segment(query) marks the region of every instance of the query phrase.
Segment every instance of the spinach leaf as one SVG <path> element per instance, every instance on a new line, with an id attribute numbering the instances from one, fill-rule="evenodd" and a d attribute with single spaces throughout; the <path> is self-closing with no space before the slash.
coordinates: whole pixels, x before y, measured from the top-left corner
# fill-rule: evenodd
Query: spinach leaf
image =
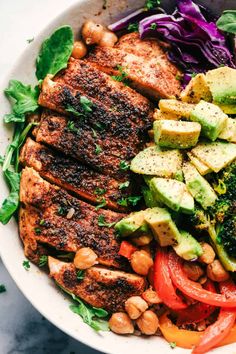
<path id="1" fill-rule="evenodd" d="M 217 27 L 221 30 L 226 32 L 236 34 L 236 10 L 225 10 L 221 16 L 216 23 Z"/>
<path id="2" fill-rule="evenodd" d="M 15 101 L 12 108 L 13 114 L 9 114 L 5 115 L 4 119 L 6 123 L 13 122 L 24 122 L 24 114 L 29 112 L 33 112 L 38 109 L 39 105 L 38 104 L 39 89 L 37 85 L 34 89 L 29 85 L 25 85 L 19 81 L 15 80 L 11 80 L 9 83 L 9 87 L 4 91 L 7 96 L 14 99 Z"/>
<path id="3" fill-rule="evenodd" d="M 47 74 L 51 74 L 54 75 L 67 66 L 67 63 L 72 52 L 74 39 L 73 34 L 72 28 L 69 26 L 63 26 L 58 28 L 54 33 L 43 42 L 41 49 L 38 56 L 36 60 L 36 75 L 39 80 L 44 79 Z"/>
<path id="4" fill-rule="evenodd" d="M 19 204 L 19 190 L 17 191 L 10 192 L 10 193 L 7 198 L 3 201 L 2 206 L 0 209 L 0 222 L 5 225 L 6 224 L 7 224 L 17 209 Z"/>

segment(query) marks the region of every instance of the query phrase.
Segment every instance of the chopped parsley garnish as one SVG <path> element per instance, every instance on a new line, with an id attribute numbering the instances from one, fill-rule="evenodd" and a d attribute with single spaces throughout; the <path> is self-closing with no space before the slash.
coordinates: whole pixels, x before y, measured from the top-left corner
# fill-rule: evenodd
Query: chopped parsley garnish
<path id="1" fill-rule="evenodd" d="M 191 75 L 192 78 L 196 77 L 197 73 L 193 72 Z"/>
<path id="2" fill-rule="evenodd" d="M 179 81 L 183 80 L 182 79 L 181 75 L 177 74 L 176 73 L 175 79 Z"/>
<path id="3" fill-rule="evenodd" d="M 130 181 L 126 181 L 126 182 L 120 184 L 119 187 L 120 190 L 125 188 L 129 187 L 130 183 Z"/>
<path id="4" fill-rule="evenodd" d="M 102 227 L 106 227 L 110 228 L 116 224 L 116 222 L 111 223 L 107 223 L 105 220 L 105 216 L 103 215 L 99 215 L 98 220 L 98 226 Z"/>
<path id="5" fill-rule="evenodd" d="M 79 270 L 78 272 L 77 270 L 76 278 L 77 276 L 77 280 L 82 280 L 83 279 L 85 275 L 85 271 L 83 270 Z"/>
<path id="6" fill-rule="evenodd" d="M 39 225 L 43 226 L 44 224 L 45 226 L 46 221 L 43 219 L 41 219 L 39 223 Z"/>
<path id="7" fill-rule="evenodd" d="M 119 205 L 127 207 L 129 205 L 136 206 L 138 203 L 142 198 L 142 196 L 130 196 L 132 197 L 122 198 L 117 201 L 117 202 Z"/>
<path id="8" fill-rule="evenodd" d="M 118 69 L 120 74 L 119 75 L 115 75 L 111 76 L 115 81 L 122 82 L 126 85 L 130 84 L 129 83 L 129 81 L 127 77 L 128 77 L 128 74 L 121 65 L 117 65 L 117 69 Z"/>
<path id="9" fill-rule="evenodd" d="M 80 130 L 79 129 L 75 127 L 75 123 L 76 122 L 72 121 L 69 120 L 67 124 L 67 129 L 72 132 L 78 133 Z"/>
<path id="10" fill-rule="evenodd" d="M 98 186 L 95 190 L 95 194 L 100 195 L 104 195 L 106 193 L 106 189 L 98 188 Z"/>
<path id="11" fill-rule="evenodd" d="M 97 133 L 95 129 L 92 128 L 93 137 L 96 138 L 97 137 Z"/>
<path id="12" fill-rule="evenodd" d="M 102 200 L 97 200 L 100 201 L 100 205 L 99 203 L 95 208 L 95 210 L 99 210 L 99 209 L 104 207 L 104 205 L 105 207 L 107 203 L 105 199 L 104 197 Z"/>
<path id="13" fill-rule="evenodd" d="M 57 211 L 57 214 L 61 216 L 65 216 L 67 213 L 68 212 L 66 208 L 62 206 L 60 206 Z"/>
<path id="14" fill-rule="evenodd" d="M 35 227 L 34 230 L 37 235 L 40 235 L 42 231 L 39 227 Z"/>
<path id="15" fill-rule="evenodd" d="M 83 117 L 87 115 L 87 114 L 92 112 L 92 107 L 93 103 L 88 98 L 84 96 L 80 96 L 80 105 L 79 109 L 81 110 L 77 110 L 76 107 L 73 106 L 69 104 L 67 105 L 65 110 L 69 113 L 70 113 L 77 117 Z"/>
<path id="16" fill-rule="evenodd" d="M 156 23 L 152 23 L 150 26 L 151 31 L 152 30 L 155 30 L 157 28 L 157 24 Z"/>
<path id="17" fill-rule="evenodd" d="M 70 113 L 78 117 L 79 116 L 83 115 L 82 114 L 76 110 L 73 106 L 69 105 L 67 105 L 66 112 Z"/>
<path id="18" fill-rule="evenodd" d="M 103 131 L 105 128 L 105 124 L 104 124 L 100 122 L 97 122 L 93 123 L 93 126 L 95 130 L 99 131 Z"/>
<path id="19" fill-rule="evenodd" d="M 29 44 L 34 41 L 34 37 L 27 39 L 28 44 Z"/>
<path id="20" fill-rule="evenodd" d="M 27 272 L 30 268 L 30 265 L 29 260 L 24 260 L 22 264 L 26 271 L 27 269 Z"/>
<path id="21" fill-rule="evenodd" d="M 176 342 L 169 342 L 171 349 L 174 349 L 176 346 Z"/>
<path id="22" fill-rule="evenodd" d="M 127 28 L 129 30 L 127 31 L 133 32 L 137 32 L 139 27 L 139 25 L 136 21 L 135 23 L 130 23 Z"/>
<path id="23" fill-rule="evenodd" d="M 97 155 L 101 153 L 102 152 L 102 148 L 99 146 L 101 145 L 95 144 L 95 154 Z"/>
<path id="24" fill-rule="evenodd" d="M 48 262 L 48 256 L 44 255 L 42 255 L 41 257 L 40 255 L 39 264 L 38 262 L 39 267 L 41 267 L 45 266 Z"/>
<path id="25" fill-rule="evenodd" d="M 128 163 L 126 161 L 122 160 L 120 163 L 120 167 L 119 165 L 120 170 L 121 170 L 125 171 L 129 169 L 130 167 Z"/>
<path id="26" fill-rule="evenodd" d="M 1 284 L 0 285 L 0 293 L 2 293 L 6 292 L 6 288 L 5 285 Z"/>
<path id="27" fill-rule="evenodd" d="M 144 6 L 146 10 L 149 10 L 154 9 L 159 6 L 161 2 L 159 1 L 161 0 L 147 0 Z"/>

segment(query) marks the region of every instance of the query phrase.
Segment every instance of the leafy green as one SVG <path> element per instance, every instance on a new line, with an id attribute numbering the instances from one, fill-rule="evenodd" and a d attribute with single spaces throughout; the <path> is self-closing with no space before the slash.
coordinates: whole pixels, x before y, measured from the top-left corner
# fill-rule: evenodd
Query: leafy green
<path id="1" fill-rule="evenodd" d="M 110 228 L 116 224 L 116 222 L 111 223 L 107 223 L 105 220 L 105 216 L 103 215 L 99 215 L 98 218 L 98 226 L 101 227 L 106 227 Z"/>
<path id="2" fill-rule="evenodd" d="M 124 206 L 126 207 L 130 205 L 135 206 L 139 203 L 138 202 L 142 199 L 142 196 L 129 196 L 131 197 L 123 198 L 119 199 L 117 202 L 119 205 Z"/>
<path id="3" fill-rule="evenodd" d="M 127 26 L 128 31 L 133 32 L 138 32 L 139 25 L 136 21 L 135 23 L 129 23 L 128 28 Z"/>
<path id="4" fill-rule="evenodd" d="M 119 185 L 119 189 L 124 189 L 128 187 L 129 187 L 130 183 L 130 181 L 125 181 L 127 182 L 124 182 L 120 184 Z"/>
<path id="5" fill-rule="evenodd" d="M 45 40 L 42 45 L 38 56 L 36 60 L 36 75 L 39 80 L 44 79 L 47 74 L 55 75 L 61 70 L 67 67 L 68 60 L 72 52 L 74 39 L 73 32 L 71 27 L 66 25 L 59 28 L 52 33 L 52 35 Z"/>
<path id="6" fill-rule="evenodd" d="M 24 122 L 24 113 L 34 112 L 39 108 L 38 102 L 39 90 L 38 86 L 33 88 L 29 85 L 25 85 L 19 81 L 15 80 L 10 80 L 8 88 L 4 91 L 7 97 L 14 99 L 15 101 L 12 107 L 12 114 L 5 115 L 4 120 L 6 123 L 13 122 Z"/>
<path id="7" fill-rule="evenodd" d="M 83 280 L 85 274 L 85 270 L 81 270 L 77 271 L 76 278 L 77 276 L 77 280 Z"/>
<path id="8" fill-rule="evenodd" d="M 0 285 L 0 293 L 2 293 L 6 292 L 6 288 L 5 285 L 1 284 Z"/>
<path id="9" fill-rule="evenodd" d="M 102 195 L 106 193 L 106 189 L 102 189 L 97 187 L 95 190 L 95 194 L 100 195 Z"/>
<path id="10" fill-rule="evenodd" d="M 99 204 L 95 207 L 95 210 L 99 210 L 99 209 L 104 207 L 104 205 L 105 207 L 107 203 L 104 197 L 103 199 L 101 199 Z"/>
<path id="11" fill-rule="evenodd" d="M 103 151 L 101 147 L 99 146 L 101 145 L 95 144 L 95 154 L 97 155 L 101 153 Z"/>
<path id="12" fill-rule="evenodd" d="M 27 269 L 27 272 L 30 268 L 30 264 L 28 260 L 24 260 L 22 264 L 26 271 Z"/>
<path id="13" fill-rule="evenodd" d="M 236 10 L 225 10 L 221 16 L 216 23 L 217 27 L 221 30 L 229 33 L 236 34 Z"/>
<path id="14" fill-rule="evenodd" d="M 151 31 L 152 30 L 155 30 L 157 28 L 157 24 L 156 23 L 152 23 L 150 26 Z"/>
<path id="15" fill-rule="evenodd" d="M 83 96 L 80 96 L 80 103 L 82 107 L 82 109 L 84 112 L 85 113 L 90 113 L 92 112 L 92 108 L 93 104 L 92 101 L 90 101 L 87 97 Z"/>
<path id="16" fill-rule="evenodd" d="M 144 6 L 145 9 L 148 10 L 154 9 L 159 6 L 161 2 L 159 1 L 161 0 L 147 0 Z"/>
<path id="17" fill-rule="evenodd" d="M 130 166 L 126 161 L 122 160 L 120 163 L 120 167 L 119 165 L 120 170 L 126 171 L 127 170 L 131 167 Z"/>
<path id="18" fill-rule="evenodd" d="M 117 68 L 120 74 L 119 75 L 115 75 L 111 76 L 113 80 L 120 82 L 122 82 L 127 85 L 129 84 L 128 74 L 121 65 L 117 65 Z"/>
<path id="19" fill-rule="evenodd" d="M 10 219 L 17 209 L 19 204 L 19 197 L 20 179 L 20 175 L 19 173 L 8 170 L 6 170 L 4 174 L 8 184 L 10 188 L 10 193 L 6 199 L 4 200 L 0 209 L 0 221 L 3 225 L 7 224 Z"/>
<path id="20" fill-rule="evenodd" d="M 75 126 L 75 122 L 70 120 L 67 122 L 67 129 L 72 132 L 79 133 L 80 129 L 76 127 Z"/>
<path id="21" fill-rule="evenodd" d="M 48 261 L 48 256 L 44 255 L 42 255 L 41 257 L 40 255 L 39 264 L 38 262 L 39 267 L 45 267 L 43 266 L 47 265 Z"/>

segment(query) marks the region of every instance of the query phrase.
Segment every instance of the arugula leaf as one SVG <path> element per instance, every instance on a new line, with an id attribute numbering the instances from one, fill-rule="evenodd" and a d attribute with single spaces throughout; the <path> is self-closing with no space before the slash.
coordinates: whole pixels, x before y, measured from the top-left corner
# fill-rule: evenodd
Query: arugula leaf
<path id="1" fill-rule="evenodd" d="M 6 292 L 6 288 L 4 284 L 0 284 L 0 293 Z"/>
<path id="2" fill-rule="evenodd" d="M 48 262 L 48 256 L 44 255 L 40 256 L 40 257 L 39 261 L 38 266 L 41 267 L 45 266 Z"/>
<path id="3" fill-rule="evenodd" d="M 33 112 L 37 110 L 39 106 L 38 103 L 39 89 L 37 85 L 34 89 L 29 85 L 25 85 L 19 81 L 15 80 L 10 80 L 8 88 L 4 91 L 7 96 L 13 98 L 15 101 L 12 108 L 13 114 L 8 114 L 4 117 L 5 123 L 14 122 L 20 122 L 24 121 L 23 116 L 26 113 Z"/>
<path id="4" fill-rule="evenodd" d="M 99 215 L 98 218 L 98 226 L 101 227 L 106 227 L 110 228 L 116 224 L 116 222 L 111 223 L 107 223 L 105 220 L 105 216 L 103 215 Z"/>
<path id="5" fill-rule="evenodd" d="M 154 9 L 159 6 L 161 2 L 159 1 L 161 0 L 147 0 L 144 6 L 144 7 L 146 10 L 150 10 Z"/>
<path id="6" fill-rule="evenodd" d="M 24 114 L 20 115 L 16 115 L 13 113 L 9 113 L 11 114 L 5 114 L 4 117 L 4 121 L 5 123 L 16 122 L 21 123 L 19 122 L 24 122 L 25 120 L 25 118 Z"/>
<path id="7" fill-rule="evenodd" d="M 61 70 L 67 67 L 68 60 L 72 52 L 74 39 L 72 28 L 69 26 L 62 26 L 54 31 L 43 43 L 40 50 L 39 54 L 36 60 L 36 75 L 39 80 L 44 79 L 47 74 L 55 75 Z"/>
<path id="8" fill-rule="evenodd" d="M 236 34 L 236 10 L 225 10 L 221 16 L 216 23 L 217 27 L 221 30 L 228 33 Z"/>

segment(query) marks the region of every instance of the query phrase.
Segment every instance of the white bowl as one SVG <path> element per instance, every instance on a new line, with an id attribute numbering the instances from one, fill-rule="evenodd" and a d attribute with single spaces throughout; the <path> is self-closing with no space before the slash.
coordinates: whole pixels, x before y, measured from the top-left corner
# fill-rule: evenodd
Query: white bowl
<path id="1" fill-rule="evenodd" d="M 11 220 L 6 226 L 0 225 L 0 252 L 3 262 L 19 288 L 25 296 L 42 315 L 67 334 L 89 346 L 106 353 L 116 354 L 126 353 L 135 351 L 136 354 L 152 354 L 156 352 L 163 354 L 173 354 L 173 351 L 168 344 L 163 338 L 155 337 L 148 338 L 131 336 L 118 336 L 110 332 L 105 332 L 97 333 L 88 326 L 84 324 L 79 316 L 71 312 L 69 308 L 69 299 L 64 297 L 55 285 L 53 281 L 42 271 L 32 264 L 30 270 L 26 271 L 22 265 L 23 260 L 25 259 L 21 242 L 19 238 L 17 224 L 15 220 Z M 32 84 L 36 83 L 34 63 L 42 40 L 50 34 L 57 27 L 64 24 L 68 24 L 72 26 L 76 35 L 82 23 L 88 18 L 92 18 L 103 23 L 110 23 L 116 18 L 121 18 L 123 14 L 127 13 L 127 9 L 135 9 L 141 6 L 144 1 L 128 0 L 108 0 L 108 6 L 106 10 L 103 9 L 104 0 L 81 0 L 75 5 L 71 7 L 58 17 L 52 21 L 50 25 L 41 32 L 30 46 L 25 51 L 0 87 L 0 107 L 1 117 L 10 110 L 9 104 L 3 94 L 3 90 L 7 87 L 9 79 L 17 79 L 23 82 Z M 3 155 L 6 147 L 12 134 L 12 130 L 1 122 L 0 137 L 0 154 Z M 236 343 L 213 351 L 216 353 L 232 354 L 233 350 L 236 349 Z M 9 194 L 4 180 L 0 178 L 0 199 L 1 201 Z M 230 1 L 220 1 L 216 0 L 214 3 L 216 10 L 224 6 L 230 9 Z M 186 353 L 190 352 L 181 348 L 174 349 L 175 354 Z M 235 8 L 234 0 L 231 0 L 231 8 Z M 165 3 L 169 6 L 173 5 L 173 2 L 169 1 Z M 212 0 L 209 2 L 212 7 Z"/>

